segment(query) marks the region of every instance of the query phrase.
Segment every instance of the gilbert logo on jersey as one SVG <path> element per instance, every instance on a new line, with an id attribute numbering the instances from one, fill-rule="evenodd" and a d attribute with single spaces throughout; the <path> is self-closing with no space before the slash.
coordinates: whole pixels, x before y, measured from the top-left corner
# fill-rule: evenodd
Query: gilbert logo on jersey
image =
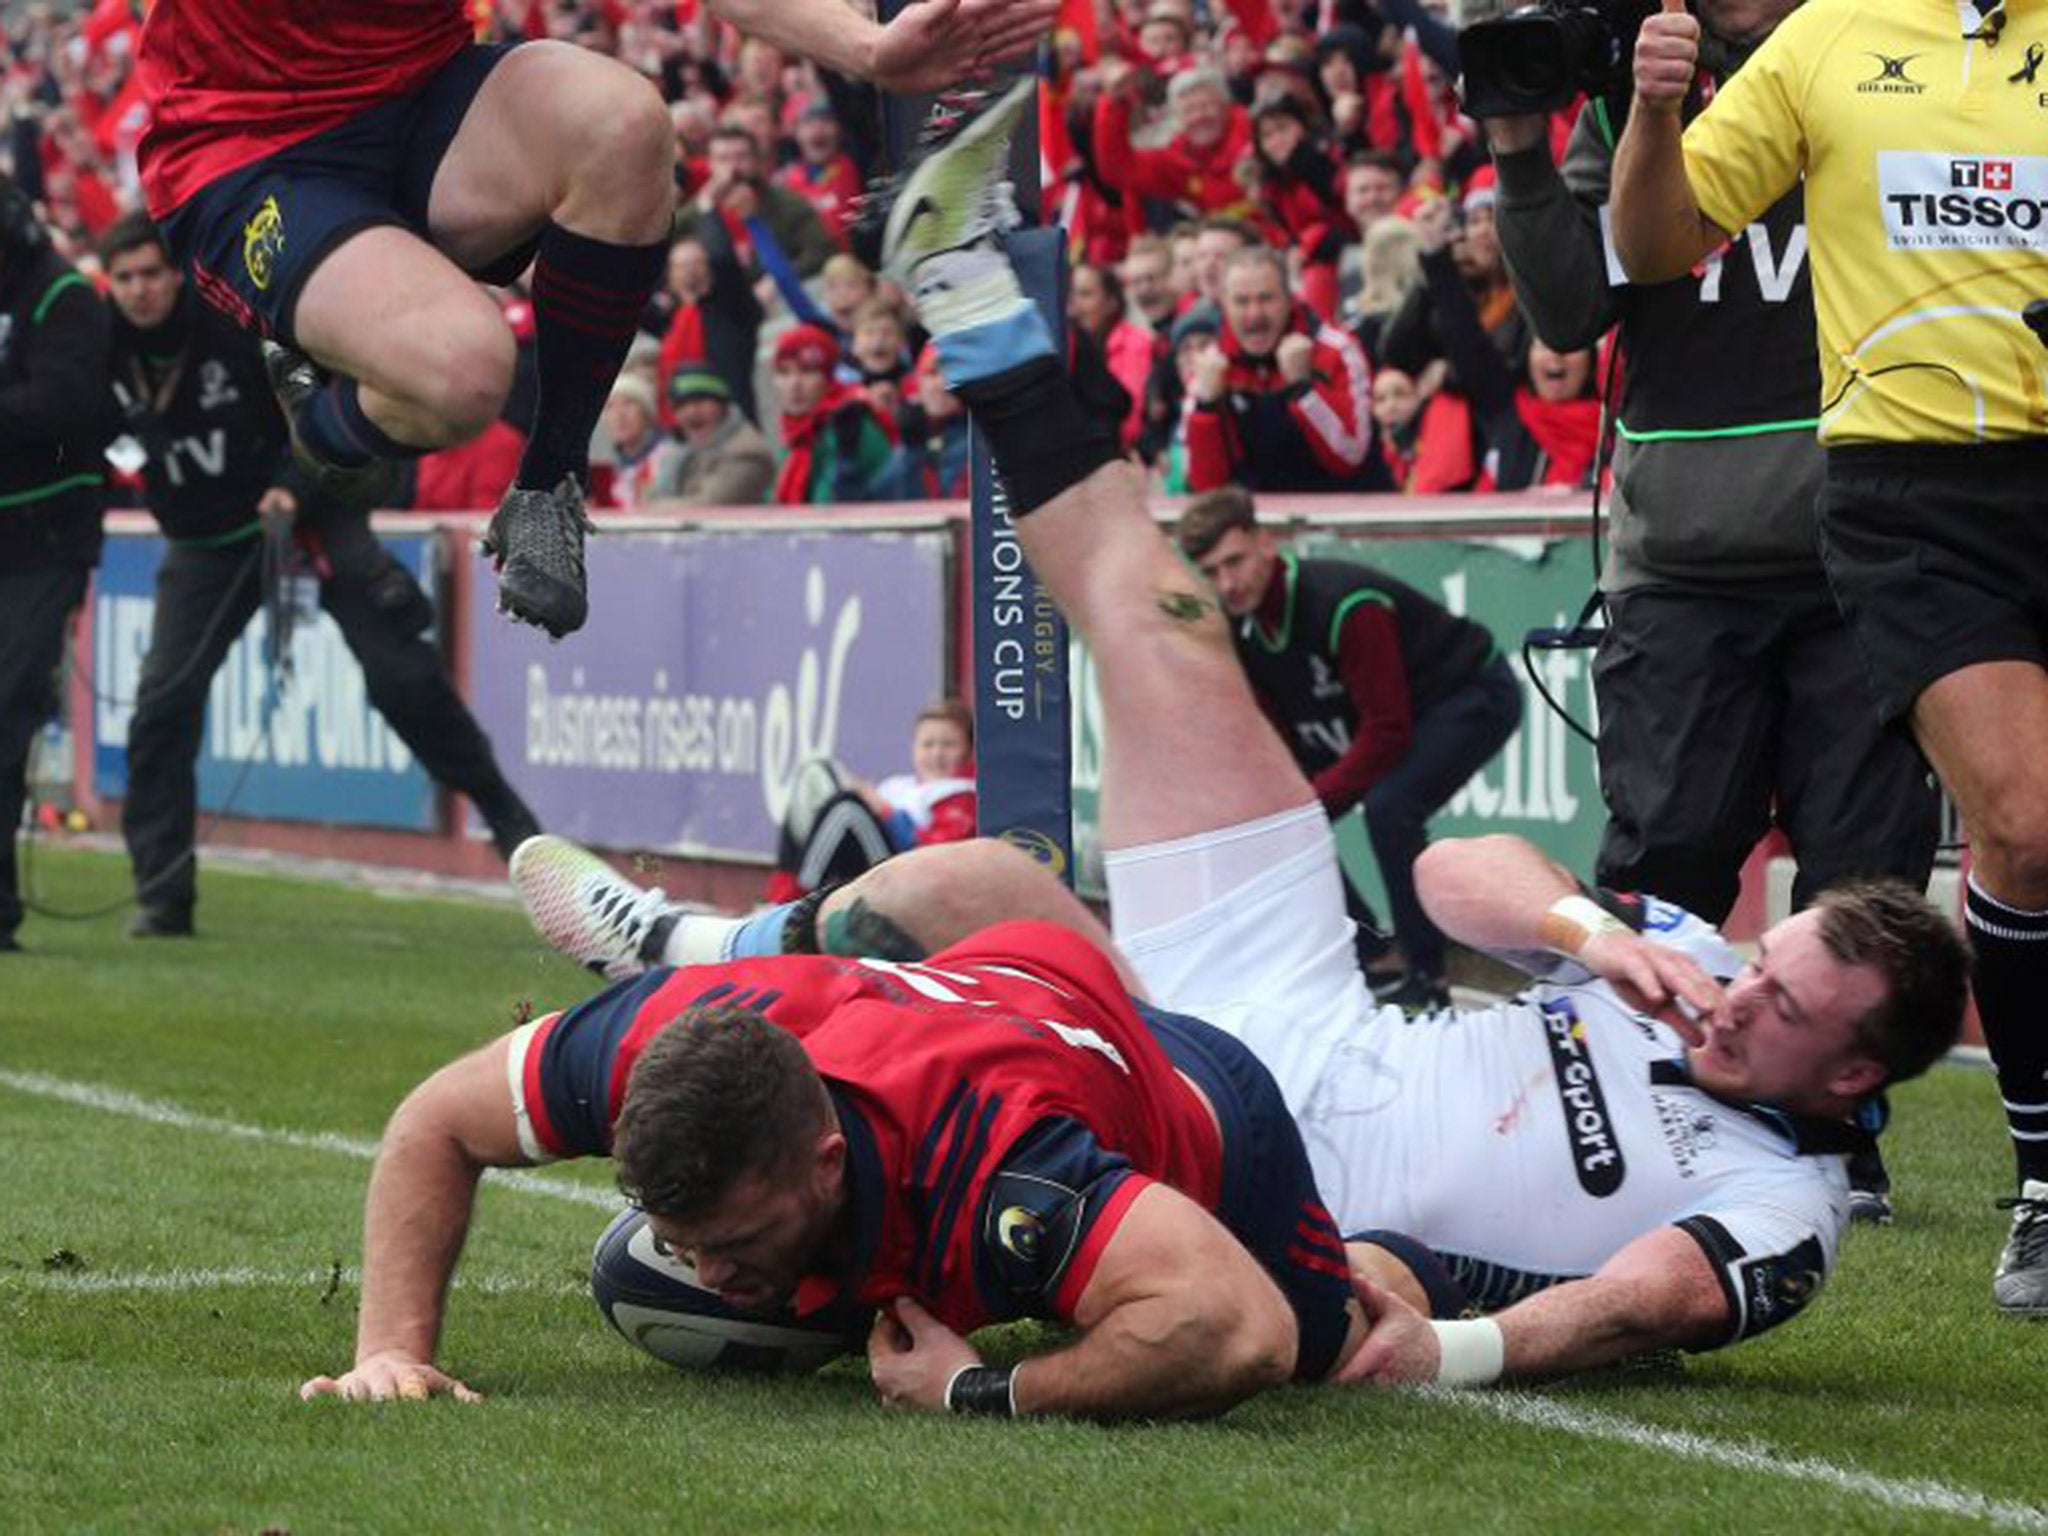
<path id="1" fill-rule="evenodd" d="M 1625 1179 L 1625 1164 L 1585 1038 L 1585 1025 L 1570 1002 L 1560 998 L 1543 1003 L 1541 1011 L 1577 1177 L 1582 1189 L 1597 1199 L 1613 1195 Z"/>
<path id="2" fill-rule="evenodd" d="M 2024 155 L 1969 157 L 1930 151 L 1881 151 L 1877 154 L 1879 199 L 1891 249 L 2041 249 L 2048 246 L 2048 157 Z"/>

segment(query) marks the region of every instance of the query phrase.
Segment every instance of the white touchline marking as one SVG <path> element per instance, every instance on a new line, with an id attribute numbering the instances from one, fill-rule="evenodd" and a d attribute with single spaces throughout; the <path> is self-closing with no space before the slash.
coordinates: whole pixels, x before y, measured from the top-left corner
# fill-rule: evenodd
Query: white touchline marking
<path id="1" fill-rule="evenodd" d="M 337 1276 L 332 1269 L 297 1272 L 263 1271 L 238 1267 L 218 1270 L 182 1269 L 119 1272 L 55 1271 L 0 1276 L 0 1291 L 21 1290 L 87 1294 L 177 1293 L 219 1289 L 298 1289 L 324 1291 L 329 1287 L 359 1288 L 361 1270 L 345 1266 Z M 463 1275 L 453 1279 L 454 1288 L 487 1295 L 516 1294 L 587 1295 L 588 1285 L 566 1281 L 552 1282 L 511 1275 Z"/>
<path id="2" fill-rule="evenodd" d="M 1554 1399 L 1516 1392 L 1479 1392 L 1426 1387 L 1424 1394 L 1435 1400 L 1485 1412 L 1513 1422 L 1714 1463 L 1744 1471 L 1824 1485 L 1892 1508 L 1972 1519 L 2015 1531 L 2048 1532 L 2048 1510 L 2015 1501 L 2003 1500 L 1925 1479 L 1894 1479 L 1812 1458 L 1788 1457 L 1765 1446 L 1722 1442 L 1689 1432 L 1654 1427 L 1595 1410 L 1572 1407 Z"/>
<path id="3" fill-rule="evenodd" d="M 74 1082 L 38 1073 L 23 1073 L 0 1069 L 0 1087 L 161 1125 L 254 1142 L 336 1154 L 367 1162 L 375 1157 L 376 1141 L 333 1133 L 311 1133 L 256 1126 L 191 1112 L 174 1104 L 146 1098 L 103 1085 Z M 623 1196 L 563 1179 L 521 1170 L 490 1170 L 486 1176 L 493 1182 L 528 1193 L 543 1195 L 609 1211 L 616 1211 L 624 1206 Z"/>

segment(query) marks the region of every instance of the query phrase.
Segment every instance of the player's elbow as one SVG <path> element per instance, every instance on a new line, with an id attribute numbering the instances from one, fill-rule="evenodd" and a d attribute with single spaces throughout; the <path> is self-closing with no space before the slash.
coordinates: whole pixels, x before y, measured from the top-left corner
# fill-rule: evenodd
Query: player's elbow
<path id="1" fill-rule="evenodd" d="M 1644 286 L 1668 282 L 1683 276 L 1716 242 L 1707 239 L 1697 219 L 1689 230 L 1684 224 L 1646 219 L 1629 219 L 1616 214 L 1612 227 L 1616 257 L 1630 282 Z"/>
<path id="2" fill-rule="evenodd" d="M 463 1120 L 459 1098 L 459 1080 L 455 1075 L 457 1063 L 434 1074 L 412 1090 L 391 1115 L 379 1145 L 379 1161 L 421 1164 L 432 1162 L 481 1167 L 482 1162 L 467 1145 L 461 1131 Z"/>
<path id="3" fill-rule="evenodd" d="M 1210 1319 L 1204 1330 L 1212 1341 L 1220 1406 L 1288 1382 L 1293 1375 L 1298 1349 L 1298 1330 L 1293 1314 L 1276 1288 L 1268 1284 L 1258 1288 L 1248 1287 L 1232 1298 L 1233 1303 L 1225 1316 Z"/>
<path id="4" fill-rule="evenodd" d="M 1512 834 L 1495 834 L 1447 839 L 1431 842 L 1413 863 L 1412 876 L 1419 892 L 1426 896 L 1432 891 L 1451 891 L 1468 882 L 1488 882 L 1496 879 L 1496 861 L 1521 844 Z"/>

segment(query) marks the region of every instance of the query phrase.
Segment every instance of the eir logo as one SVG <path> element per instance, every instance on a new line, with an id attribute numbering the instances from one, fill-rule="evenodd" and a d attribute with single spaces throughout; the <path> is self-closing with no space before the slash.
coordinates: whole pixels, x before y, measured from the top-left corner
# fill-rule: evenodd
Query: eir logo
<path id="1" fill-rule="evenodd" d="M 1569 1001 L 1559 998 L 1542 1004 L 1542 1016 L 1578 1182 L 1588 1194 L 1598 1199 L 1613 1195 L 1625 1179 L 1625 1164 L 1585 1040 L 1585 1027 Z"/>
<path id="2" fill-rule="evenodd" d="M 2009 160 L 1956 160 L 1950 162 L 1950 185 L 1957 189 L 1977 189 L 1996 192 L 2010 192 L 2013 188 L 2013 163 Z"/>

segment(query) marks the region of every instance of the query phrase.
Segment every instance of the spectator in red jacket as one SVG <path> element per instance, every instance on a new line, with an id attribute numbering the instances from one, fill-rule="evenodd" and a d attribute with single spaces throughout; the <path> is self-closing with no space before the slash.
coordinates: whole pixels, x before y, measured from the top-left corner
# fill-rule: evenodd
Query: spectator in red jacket
<path id="1" fill-rule="evenodd" d="M 1140 88 L 1140 73 L 1129 61 L 1118 59 L 1104 66 L 1105 87 L 1092 114 L 1095 160 L 1104 181 L 1127 197 L 1152 198 L 1176 204 L 1197 215 L 1216 212 L 1249 213 L 1252 204 L 1236 168 L 1250 149 L 1250 124 L 1244 110 L 1233 104 L 1222 73 L 1206 66 L 1181 71 L 1168 84 L 1167 95 L 1175 132 L 1168 145 L 1140 149 L 1131 142 L 1131 116 Z"/>
<path id="2" fill-rule="evenodd" d="M 1262 97 L 1253 110 L 1255 149 L 1251 165 L 1261 219 L 1274 242 L 1286 248 L 1311 251 L 1342 218 L 1335 191 L 1337 168 L 1318 139 L 1312 106 L 1291 92 Z"/>
<path id="3" fill-rule="evenodd" d="M 840 126 L 829 105 L 816 101 L 805 108 L 798 119 L 795 134 L 798 157 L 775 174 L 778 182 L 802 195 L 808 201 L 833 239 L 843 246 L 854 200 L 860 195 L 864 183 L 854 162 L 843 150 Z"/>
<path id="4" fill-rule="evenodd" d="M 1426 395 L 1415 378 L 1395 368 L 1382 368 L 1373 377 L 1373 415 L 1378 431 L 1379 454 L 1391 473 L 1396 489 L 1406 494 L 1427 495 L 1469 491 L 1479 478 L 1481 452 L 1468 401 L 1447 388 Z"/>
<path id="5" fill-rule="evenodd" d="M 1156 356 L 1164 349 L 1157 337 L 1128 318 L 1122 285 L 1110 269 L 1084 263 L 1073 270 L 1067 313 L 1071 324 L 1094 341 L 1109 372 L 1129 395 L 1131 403 L 1120 430 L 1120 443 L 1127 453 L 1135 447 L 1142 423 L 1146 385 Z"/>
<path id="6" fill-rule="evenodd" d="M 1189 488 L 1198 492 L 1234 483 L 1258 490 L 1311 491 L 1387 489 L 1391 478 L 1372 448 L 1370 370 L 1354 339 L 1289 298 L 1285 258 L 1267 247 L 1237 253 L 1226 266 L 1223 291 L 1223 329 L 1216 344 L 1197 359 L 1186 418 Z"/>

